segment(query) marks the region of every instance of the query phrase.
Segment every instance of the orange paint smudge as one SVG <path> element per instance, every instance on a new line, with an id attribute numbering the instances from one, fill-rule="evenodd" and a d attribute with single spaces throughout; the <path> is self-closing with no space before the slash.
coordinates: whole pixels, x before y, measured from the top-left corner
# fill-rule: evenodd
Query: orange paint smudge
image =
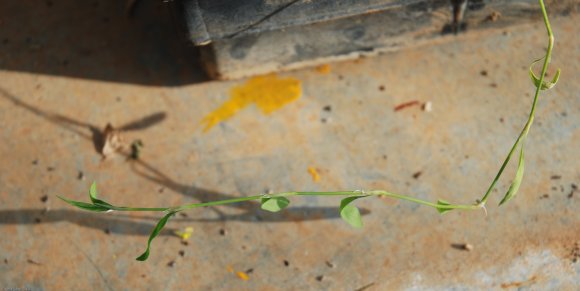
<path id="1" fill-rule="evenodd" d="M 315 69 L 318 73 L 323 74 L 327 74 L 331 72 L 331 68 L 330 65 L 326 64 L 322 64 L 324 65 L 317 66 Z"/>
<path id="2" fill-rule="evenodd" d="M 249 280 L 249 275 L 244 272 L 242 272 L 240 271 L 235 274 L 241 279 L 245 281 Z"/>
<path id="3" fill-rule="evenodd" d="M 308 172 L 312 177 L 313 181 L 316 182 L 320 180 L 320 176 L 316 168 L 312 167 L 308 167 Z"/>
<path id="4" fill-rule="evenodd" d="M 261 110 L 263 114 L 269 114 L 291 102 L 296 100 L 300 97 L 302 89 L 300 81 L 293 78 L 278 78 L 276 75 L 270 74 L 249 79 L 245 84 L 233 87 L 230 92 L 230 99 L 224 103 L 217 109 L 203 118 L 201 122 L 205 126 L 203 131 L 206 132 L 219 123 L 232 117 L 239 111 L 253 103 Z"/>

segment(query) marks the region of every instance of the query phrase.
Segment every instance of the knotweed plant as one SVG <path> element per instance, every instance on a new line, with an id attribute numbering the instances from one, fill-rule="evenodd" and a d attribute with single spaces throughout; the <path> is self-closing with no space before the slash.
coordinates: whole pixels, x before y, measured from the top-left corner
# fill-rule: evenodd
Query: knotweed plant
<path id="1" fill-rule="evenodd" d="M 548 36 L 548 46 L 545 56 L 533 62 L 529 69 L 529 75 L 536 89 L 527 121 L 514 143 L 484 195 L 473 204 L 457 204 L 442 200 L 432 202 L 383 190 L 372 190 L 368 191 L 362 190 L 326 192 L 286 192 L 271 194 L 263 194 L 238 198 L 170 207 L 155 207 L 157 208 L 116 206 L 97 198 L 96 183 L 92 184 L 89 190 L 90 203 L 70 200 L 59 196 L 64 202 L 87 211 L 100 212 L 123 211 L 134 211 L 163 212 L 164 216 L 159 221 L 149 236 L 146 249 L 136 260 L 145 261 L 149 256 L 152 242 L 159 234 L 170 218 L 179 212 L 201 207 L 238 203 L 246 201 L 259 200 L 264 211 L 277 212 L 287 207 L 290 203 L 290 198 L 297 196 L 344 196 L 340 203 L 339 210 L 341 218 L 352 226 L 358 228 L 362 227 L 361 215 L 359 209 L 354 205 L 354 201 L 372 196 L 385 196 L 415 203 L 434 208 L 441 214 L 453 210 L 482 210 L 487 213 L 486 204 L 491 193 L 515 153 L 519 151 L 517 170 L 509 188 L 499 203 L 500 206 L 514 198 L 522 182 L 524 171 L 524 149 L 526 138 L 533 122 L 540 91 L 552 88 L 558 80 L 560 75 L 559 68 L 552 81 L 544 81 L 553 48 L 554 38 L 543 0 L 539 0 L 539 2 Z M 543 60 L 543 65 L 539 77 L 534 74 L 532 66 Z"/>

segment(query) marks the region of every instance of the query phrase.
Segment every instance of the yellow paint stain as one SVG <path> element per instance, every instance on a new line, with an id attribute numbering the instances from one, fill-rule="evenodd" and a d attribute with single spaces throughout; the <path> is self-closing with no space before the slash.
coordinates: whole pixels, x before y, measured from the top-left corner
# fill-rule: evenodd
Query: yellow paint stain
<path id="1" fill-rule="evenodd" d="M 292 78 L 278 78 L 276 75 L 270 74 L 249 79 L 245 84 L 233 87 L 230 92 L 230 99 L 224 103 L 217 109 L 203 118 L 201 122 L 204 127 L 203 131 L 206 132 L 219 123 L 232 117 L 239 111 L 253 103 L 261 110 L 263 114 L 269 114 L 281 108 L 287 104 L 298 99 L 302 93 L 301 84 L 299 80 Z"/>
<path id="2" fill-rule="evenodd" d="M 320 180 L 320 176 L 316 168 L 312 167 L 308 167 L 308 172 L 312 177 L 313 181 L 316 182 Z"/>
<path id="3" fill-rule="evenodd" d="M 324 65 L 317 66 L 315 69 L 318 73 L 323 74 L 329 74 L 331 71 L 331 66 L 328 64 L 322 64 Z"/>
<path id="4" fill-rule="evenodd" d="M 238 271 L 240 272 L 236 272 L 236 275 L 241 279 L 245 281 L 249 280 L 249 275 L 244 272 Z"/>

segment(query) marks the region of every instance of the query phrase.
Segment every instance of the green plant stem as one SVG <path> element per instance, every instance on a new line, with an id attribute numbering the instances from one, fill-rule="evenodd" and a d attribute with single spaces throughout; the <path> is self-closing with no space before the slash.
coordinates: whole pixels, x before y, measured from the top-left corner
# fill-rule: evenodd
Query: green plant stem
<path id="1" fill-rule="evenodd" d="M 121 207 L 113 206 L 109 209 L 116 211 L 139 211 L 162 212 L 168 212 L 166 211 L 176 212 L 201 207 L 205 207 L 236 203 L 250 201 L 259 200 L 263 198 L 299 196 L 385 196 L 408 201 L 439 209 L 457 209 L 474 210 L 482 207 L 479 205 L 461 205 L 457 204 L 441 205 L 424 200 L 405 195 L 390 192 L 382 190 L 371 190 L 367 191 L 363 190 L 355 190 L 353 191 L 316 192 L 286 192 L 271 194 L 256 195 L 216 201 L 189 204 L 173 207 L 151 208 L 129 207 Z"/>
<path id="2" fill-rule="evenodd" d="M 551 27 L 549 22 L 547 12 L 543 0 L 539 0 L 539 2 L 542 12 L 544 22 L 549 38 L 548 46 L 544 60 L 540 77 L 540 81 L 536 89 L 528 119 L 524 127 L 513 145 L 495 177 L 484 195 L 480 200 L 482 204 L 485 204 L 488 199 L 490 194 L 494 188 L 519 144 L 524 140 L 528 133 L 533 122 L 537 103 L 541 88 L 541 84 L 543 84 L 545 76 L 550 60 L 554 42 L 554 38 Z"/>

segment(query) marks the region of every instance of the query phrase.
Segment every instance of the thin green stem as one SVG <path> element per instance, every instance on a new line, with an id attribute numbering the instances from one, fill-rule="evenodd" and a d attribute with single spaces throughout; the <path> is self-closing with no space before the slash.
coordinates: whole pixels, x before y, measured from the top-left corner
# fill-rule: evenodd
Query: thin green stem
<path id="1" fill-rule="evenodd" d="M 537 85 L 532 105 L 527 122 L 513 145 L 495 177 L 483 197 L 480 200 L 484 205 L 488 199 L 491 192 L 494 188 L 506 167 L 517 147 L 527 135 L 533 122 L 537 103 L 539 95 L 550 60 L 554 42 L 554 38 L 548 18 L 547 12 L 543 0 L 538 0 L 542 11 L 543 18 L 549 38 L 548 46 L 544 60 L 542 69 L 538 85 Z"/>

